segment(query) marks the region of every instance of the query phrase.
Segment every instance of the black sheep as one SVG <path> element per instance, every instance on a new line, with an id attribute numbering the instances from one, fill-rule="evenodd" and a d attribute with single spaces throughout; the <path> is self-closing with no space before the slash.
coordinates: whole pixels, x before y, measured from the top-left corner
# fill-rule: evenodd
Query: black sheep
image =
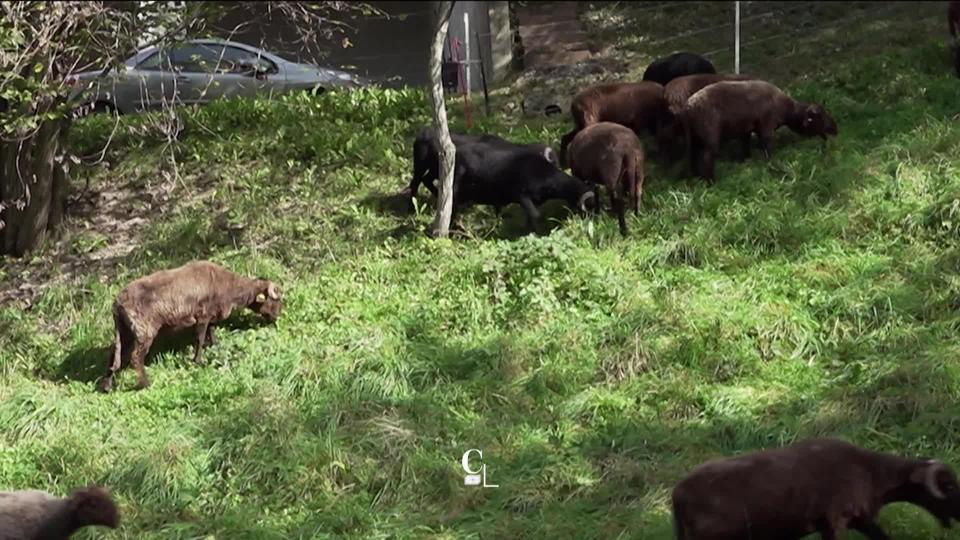
<path id="1" fill-rule="evenodd" d="M 529 231 L 534 231 L 540 215 L 537 207 L 550 199 L 563 199 L 570 208 L 581 213 L 588 213 L 589 207 L 596 199 L 594 191 L 589 185 L 559 169 L 556 165 L 538 153 L 494 143 L 475 142 L 459 146 L 456 153 L 453 188 L 454 218 L 462 208 L 472 204 L 492 205 L 499 215 L 502 208 L 512 203 L 519 203 L 527 213 Z"/>
<path id="2" fill-rule="evenodd" d="M 413 148 L 413 170 L 410 183 L 404 192 L 405 196 L 409 197 L 409 208 L 413 208 L 413 198 L 417 195 L 420 185 L 425 185 L 434 197 L 438 197 L 438 187 L 435 182 L 439 179 L 439 155 L 438 144 L 433 126 L 429 126 L 421 129 L 414 141 Z M 538 143 L 526 144 L 516 144 L 492 134 L 473 135 L 467 134 L 459 134 L 450 132 L 450 136 L 455 148 L 475 143 L 480 143 L 531 152 L 554 164 L 558 164 L 556 153 L 547 145 Z"/>
<path id="3" fill-rule="evenodd" d="M 650 64 L 643 74 L 643 80 L 656 82 L 664 86 L 677 77 L 688 75 L 706 73 L 716 73 L 716 69 L 709 60 L 701 56 L 687 52 L 678 52 L 656 60 Z"/>

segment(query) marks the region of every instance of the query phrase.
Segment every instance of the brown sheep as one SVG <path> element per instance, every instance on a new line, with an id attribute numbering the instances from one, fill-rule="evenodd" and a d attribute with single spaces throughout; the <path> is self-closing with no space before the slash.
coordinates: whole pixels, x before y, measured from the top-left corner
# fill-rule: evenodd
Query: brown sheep
<path id="1" fill-rule="evenodd" d="M 784 125 L 802 136 L 820 136 L 826 141 L 827 137 L 837 135 L 837 125 L 834 119 L 821 105 L 799 102 L 789 97 L 774 85 L 764 81 L 752 80 L 748 81 L 722 81 L 708 85 L 689 97 L 680 119 L 685 129 L 691 164 L 694 174 L 699 174 L 710 183 L 714 183 L 714 158 L 722 141 L 728 139 L 741 140 L 745 157 L 750 156 L 750 140 L 753 133 L 757 133 L 764 156 L 769 160 L 775 130 Z"/>
<path id="2" fill-rule="evenodd" d="M 811 533 L 819 533 L 824 540 L 836 540 L 847 528 L 859 531 L 872 540 L 890 539 L 875 521 L 879 510 L 888 503 L 907 502 L 923 508 L 937 518 L 944 527 L 949 527 L 951 520 L 960 518 L 960 487 L 953 472 L 938 460 L 911 459 L 864 449 L 839 439 L 821 438 L 801 441 L 788 446 L 710 461 L 699 466 L 677 484 L 672 493 L 672 508 L 676 539 L 681 540 L 726 540 L 757 539 L 797 540 Z"/>
<path id="3" fill-rule="evenodd" d="M 115 374 L 122 366 L 122 353 L 126 351 L 138 377 L 137 388 L 142 389 L 149 385 L 144 366 L 144 359 L 153 341 L 161 330 L 173 331 L 195 328 L 196 336 L 194 363 L 200 364 L 204 342 L 215 344 L 213 325 L 229 318 L 234 308 L 247 307 L 271 323 L 278 319 L 282 306 L 279 287 L 267 279 L 248 279 L 209 261 L 194 261 L 177 268 L 162 270 L 133 281 L 120 292 L 113 306 L 115 337 L 113 353 L 99 387 L 104 393 L 111 390 Z"/>
<path id="4" fill-rule="evenodd" d="M 67 540 L 75 531 L 88 526 L 103 526 L 115 529 L 119 524 L 119 513 L 116 505 L 106 490 L 94 486 L 75 490 L 67 498 L 60 498 L 38 490 L 27 490 L 0 492 L 0 540 Z"/>
<path id="5" fill-rule="evenodd" d="M 755 77 L 742 74 L 728 74 L 707 73 L 682 76 L 671 80 L 664 88 L 664 95 L 668 113 L 658 135 L 658 147 L 672 160 L 681 149 L 671 143 L 684 136 L 684 131 L 678 120 L 689 97 L 701 89 L 711 84 L 722 81 L 751 80 Z"/>
<path id="6" fill-rule="evenodd" d="M 605 186 L 612 206 L 617 213 L 621 235 L 627 236 L 627 229 L 625 219 L 625 199 L 632 198 L 634 211 L 637 215 L 641 207 L 642 191 L 644 179 L 644 152 L 641 142 L 635 133 L 627 127 L 611 122 L 602 122 L 589 125 L 576 134 L 569 146 L 571 173 L 582 180 Z"/>
<path id="7" fill-rule="evenodd" d="M 561 138 L 560 153 L 560 162 L 562 166 L 567 166 L 566 155 L 567 148 L 577 133 L 589 125 L 601 122 L 613 122 L 630 128 L 639 136 L 645 132 L 654 135 L 658 132 L 660 124 L 666 114 L 666 103 L 664 99 L 663 86 L 656 82 L 644 81 L 637 83 L 603 83 L 590 86 L 580 91 L 573 100 L 570 107 L 575 127 Z"/>

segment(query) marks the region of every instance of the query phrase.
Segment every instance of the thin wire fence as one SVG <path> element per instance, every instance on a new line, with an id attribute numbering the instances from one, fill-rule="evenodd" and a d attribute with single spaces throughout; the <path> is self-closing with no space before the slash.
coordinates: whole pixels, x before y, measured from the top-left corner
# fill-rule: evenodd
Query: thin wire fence
<path id="1" fill-rule="evenodd" d="M 846 56 L 856 51 L 879 52 L 888 45 L 903 45 L 904 36 L 934 36 L 945 32 L 940 23 L 945 9 L 942 2 L 895 2 L 873 1 L 847 2 L 808 1 L 762 2 L 739 2 L 739 55 L 740 71 L 772 80 L 792 78 L 803 74 L 803 69 L 819 62 L 826 66 L 842 52 Z M 630 57 L 632 64 L 645 65 L 657 58 L 679 51 L 693 52 L 709 58 L 720 72 L 734 72 L 736 58 L 735 37 L 735 2 L 707 2 L 646 2 L 635 7 L 625 2 L 608 2 L 601 6 L 592 24 L 599 40 L 615 44 L 615 50 Z"/>

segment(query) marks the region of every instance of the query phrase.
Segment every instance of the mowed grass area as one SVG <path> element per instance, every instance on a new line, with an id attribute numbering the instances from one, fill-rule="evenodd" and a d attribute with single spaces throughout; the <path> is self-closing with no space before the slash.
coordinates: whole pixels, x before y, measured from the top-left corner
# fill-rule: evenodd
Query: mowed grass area
<path id="1" fill-rule="evenodd" d="M 214 104 L 185 114 L 181 146 L 170 150 L 143 127 L 144 117 L 124 117 L 103 165 L 81 171 L 77 186 L 150 193 L 165 185 L 171 198 L 130 206 L 128 217 L 147 218 L 133 253 L 61 282 L 61 258 L 44 253 L 29 264 L 3 266 L 3 280 L 51 280 L 29 310 L 0 306 L 0 488 L 42 488 L 61 493 L 89 481 L 110 486 L 122 507 L 122 529 L 81 538 L 193 539 L 370 538 L 671 538 L 669 491 L 684 473 L 704 460 L 817 435 L 839 435 L 876 449 L 939 457 L 960 468 L 960 337 L 960 83 L 952 76 L 939 23 L 877 56 L 836 55 L 833 73 L 785 87 L 797 98 L 825 100 L 839 122 L 840 134 L 825 153 L 817 142 L 780 131 L 771 161 L 719 162 L 714 188 L 649 165 L 643 215 L 629 218 L 630 238 L 620 238 L 614 216 L 581 221 L 553 203 L 540 236 L 519 236 L 525 219 L 519 207 L 510 208 L 502 225 L 487 208 L 476 208 L 464 219 L 471 237 L 432 241 L 423 234 L 433 208 L 408 216 L 394 196 L 410 179 L 410 142 L 417 127 L 429 122 L 427 98 L 415 92 L 380 91 Z M 112 343 L 111 301 L 129 279 L 195 258 L 209 258 L 247 275 L 266 275 L 282 283 L 288 303 L 276 326 L 261 326 L 248 317 L 218 331 L 219 344 L 204 351 L 208 366 L 193 367 L 189 339 L 169 341 L 147 360 L 152 387 L 134 393 L 132 372 L 125 370 L 113 395 L 94 392 Z M 955 538 L 919 509 L 898 504 L 882 512 L 881 522 L 896 539 Z M 568 121 L 530 122 L 479 118 L 476 128 L 520 142 L 557 141 Z M 112 135 L 110 118 L 87 118 L 72 133 L 77 152 L 89 155 Z M 465 488 L 459 457 L 469 448 L 481 448 L 494 489 Z M 66 253 L 82 258 L 116 241 L 75 221 Z M 171 178 L 170 152 L 175 152 L 180 179 Z"/>

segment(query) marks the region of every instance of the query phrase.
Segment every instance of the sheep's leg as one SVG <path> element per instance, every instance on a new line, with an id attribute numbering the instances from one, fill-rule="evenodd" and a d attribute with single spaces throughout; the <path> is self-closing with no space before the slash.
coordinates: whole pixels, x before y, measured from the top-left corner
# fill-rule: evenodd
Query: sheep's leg
<path id="1" fill-rule="evenodd" d="M 745 161 L 751 157 L 751 145 L 752 133 L 749 133 L 741 138 L 742 152 L 741 157 L 741 161 Z"/>
<path id="2" fill-rule="evenodd" d="M 540 217 L 540 213 L 530 198 L 521 196 L 520 203 L 527 215 L 527 223 L 529 231 L 535 233 L 536 231 L 536 224 Z"/>
<path id="3" fill-rule="evenodd" d="M 863 534 L 865 536 L 870 540 L 890 540 L 890 537 L 873 521 L 867 521 L 852 525 L 852 528 Z"/>
<path id="4" fill-rule="evenodd" d="M 626 236 L 628 235 L 625 218 L 625 205 L 622 197 L 617 196 L 612 198 L 612 203 L 618 218 L 619 229 L 622 236 Z"/>
<path id="5" fill-rule="evenodd" d="M 773 147 L 774 132 L 769 129 L 764 129 L 758 133 L 761 149 L 766 160 L 770 159 L 771 154 Z"/>
<path id="6" fill-rule="evenodd" d="M 131 357 L 131 363 L 137 374 L 138 379 L 135 388 L 138 389 L 143 389 L 149 386 L 150 383 L 146 373 L 144 364 L 147 353 L 156 335 L 155 333 L 135 337 L 135 341 Z"/>
<path id="7" fill-rule="evenodd" d="M 642 168 L 638 165 L 633 178 L 633 194 L 635 198 L 635 214 L 639 214 L 642 208 L 642 198 L 644 178 Z"/>
<path id="8" fill-rule="evenodd" d="M 206 333 L 205 338 L 206 343 L 210 346 L 216 345 L 217 341 L 215 336 L 214 329 L 215 328 L 213 324 L 208 324 Z"/>
<path id="9" fill-rule="evenodd" d="M 614 185 L 608 182 L 604 185 L 609 197 L 611 206 L 618 219 L 618 224 L 620 232 L 623 236 L 627 236 L 627 231 L 625 217 L 625 205 L 624 198 L 621 193 L 623 189 L 622 184 L 618 185 Z"/>
<path id="10" fill-rule="evenodd" d="M 714 156 L 712 151 L 708 148 L 704 147 L 701 152 L 701 159 L 702 163 L 701 170 L 702 175 L 710 186 L 715 184 L 715 177 Z"/>
<path id="11" fill-rule="evenodd" d="M 128 340 L 123 339 L 123 331 L 120 321 L 115 319 L 115 326 L 116 324 L 114 345 L 111 358 L 108 362 L 106 373 L 99 383 L 98 387 L 103 392 L 108 392 L 112 389 L 115 373 L 119 371 L 122 365 L 122 355 L 125 350 L 129 352 L 130 345 Z"/>
<path id="12" fill-rule="evenodd" d="M 687 148 L 688 160 L 689 158 L 691 176 L 696 177 L 701 174 L 700 162 L 702 150 L 702 143 L 698 140 L 695 137 L 692 133 L 688 134 Z"/>
<path id="13" fill-rule="evenodd" d="M 197 365 L 201 365 L 202 352 L 205 339 L 208 333 L 209 321 L 203 321 L 197 323 L 195 327 L 197 342 L 195 346 L 195 354 L 193 362 Z"/>

